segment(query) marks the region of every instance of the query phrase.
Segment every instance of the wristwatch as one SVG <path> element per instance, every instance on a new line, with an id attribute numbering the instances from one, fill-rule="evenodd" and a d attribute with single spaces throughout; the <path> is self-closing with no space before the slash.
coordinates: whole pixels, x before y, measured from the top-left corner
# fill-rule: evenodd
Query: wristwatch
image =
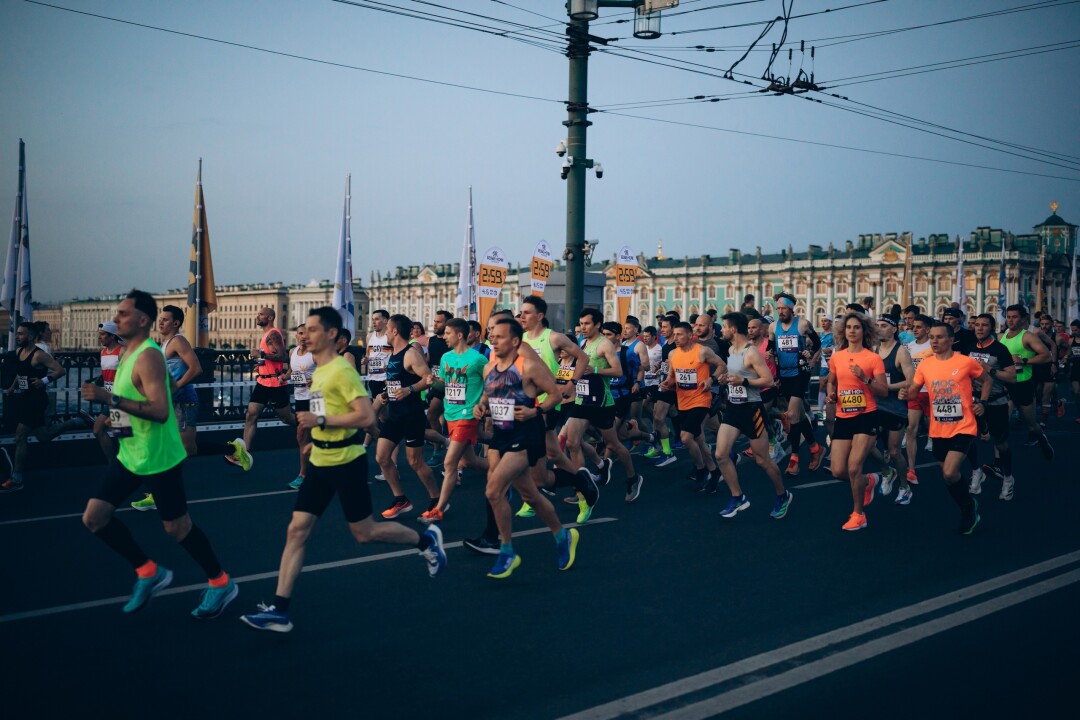
<path id="1" fill-rule="evenodd" d="M 319 415 L 316 419 L 316 423 L 319 429 L 325 429 L 326 423 L 326 415 Z"/>
<path id="2" fill-rule="evenodd" d="M 113 394 L 110 401 L 111 408 L 119 409 L 121 403 L 123 399 L 120 395 Z"/>

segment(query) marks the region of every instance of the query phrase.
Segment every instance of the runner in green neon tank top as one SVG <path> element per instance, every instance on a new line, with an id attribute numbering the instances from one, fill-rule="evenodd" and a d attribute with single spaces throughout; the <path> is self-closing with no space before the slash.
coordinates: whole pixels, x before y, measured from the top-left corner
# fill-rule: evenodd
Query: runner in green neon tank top
<path id="1" fill-rule="evenodd" d="M 118 307 L 114 322 L 127 347 L 121 358 L 112 391 L 85 382 L 81 389 L 83 400 L 110 405 L 110 433 L 119 440 L 118 462 L 109 466 L 101 484 L 88 503 L 82 519 L 89 530 L 132 565 L 137 576 L 132 596 L 123 609 L 128 614 L 142 609 L 153 596 L 169 585 L 174 574 L 150 559 L 136 543 L 128 528 L 114 516 L 115 508 L 143 484 L 153 494 L 166 532 L 175 539 L 205 571 L 209 584 L 198 607 L 190 614 L 197 619 L 217 618 L 238 593 L 237 586 L 222 569 L 206 535 L 192 521 L 188 513 L 181 470 L 186 455 L 173 414 L 164 355 L 149 334 L 158 313 L 155 299 L 147 293 L 133 289 Z"/>
<path id="2" fill-rule="evenodd" d="M 582 464 L 582 437 L 590 424 L 599 430 L 608 449 L 613 451 L 626 473 L 626 502 L 635 502 L 640 494 L 642 479 L 636 472 L 628 450 L 619 442 L 614 425 L 614 402 L 608 386 L 609 378 L 620 376 L 622 371 L 615 346 L 600 334 L 604 316 L 597 309 L 587 308 L 580 315 L 580 328 L 585 340 L 584 352 L 588 359 L 588 371 L 576 384 L 578 400 L 569 410 L 567 424 L 567 447 L 573 462 Z M 609 472 L 604 483 L 611 477 Z"/>
<path id="3" fill-rule="evenodd" d="M 1029 444 L 1038 444 L 1046 460 L 1053 460 L 1054 452 L 1035 416 L 1035 391 L 1032 376 L 1032 366 L 1053 362 L 1053 357 L 1046 345 L 1027 329 L 1030 319 L 1027 308 L 1019 304 L 1009 306 L 1006 310 L 1006 329 L 999 341 L 1006 346 L 1018 368 L 1016 382 L 1008 387 L 1010 397 L 1020 414 L 1029 431 Z"/>

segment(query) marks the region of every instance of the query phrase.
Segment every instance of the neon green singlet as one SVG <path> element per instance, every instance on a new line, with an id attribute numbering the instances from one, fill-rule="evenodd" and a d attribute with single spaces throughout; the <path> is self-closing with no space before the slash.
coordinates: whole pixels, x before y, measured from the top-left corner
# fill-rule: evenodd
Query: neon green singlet
<path id="1" fill-rule="evenodd" d="M 527 332 L 524 335 L 524 339 L 527 344 L 535 350 L 542 360 L 552 372 L 553 377 L 557 375 L 559 368 L 559 363 L 551 346 L 550 340 L 551 328 L 544 328 L 541 334 L 536 338 L 531 338 Z M 537 403 L 538 405 L 546 399 L 548 393 L 544 393 L 537 397 Z M 556 410 L 560 409 L 561 405 L 555 408 Z"/>
<path id="2" fill-rule="evenodd" d="M 600 341 L 605 339 L 602 335 L 590 343 L 587 340 L 582 348 L 588 358 L 589 364 L 593 371 L 597 373 L 596 377 L 601 378 L 604 386 L 604 398 L 601 407 L 609 407 L 615 404 L 610 389 L 610 382 L 611 378 L 607 376 L 600 376 L 597 371 L 609 368 L 610 365 L 606 358 L 597 354 L 597 349 Z M 583 404 L 581 397 L 579 396 L 577 402 L 579 405 Z M 585 376 L 589 378 L 593 376 Z"/>
<path id="3" fill-rule="evenodd" d="M 1018 334 L 1012 337 L 1008 337 L 1008 331 L 1002 334 L 1000 342 L 1005 345 L 1011 354 L 1030 359 L 1037 354 L 1023 346 L 1023 335 L 1029 331 L 1025 329 Z M 1017 383 L 1031 380 L 1033 372 L 1033 368 L 1030 364 L 1026 365 L 1018 365 L 1018 369 L 1016 379 Z"/>
<path id="4" fill-rule="evenodd" d="M 174 467 L 187 457 L 179 432 L 173 410 L 171 399 L 167 398 L 169 413 L 166 422 L 159 423 L 131 415 L 115 409 L 111 410 L 114 428 L 120 422 L 131 423 L 132 437 L 120 437 L 118 459 L 125 468 L 136 475 L 148 475 L 161 473 Z M 136 388 L 132 380 L 132 372 L 137 358 L 145 350 L 150 348 L 157 351 L 156 358 L 161 364 L 167 382 L 168 373 L 164 366 L 164 358 L 157 343 L 148 337 L 139 347 L 124 354 L 117 368 L 113 389 L 114 394 L 129 400 L 138 402 L 148 400 Z"/>

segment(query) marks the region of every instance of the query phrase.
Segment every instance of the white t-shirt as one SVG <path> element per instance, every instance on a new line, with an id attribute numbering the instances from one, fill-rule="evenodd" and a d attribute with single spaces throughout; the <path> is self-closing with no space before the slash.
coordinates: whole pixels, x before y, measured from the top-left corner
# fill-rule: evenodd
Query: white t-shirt
<path id="1" fill-rule="evenodd" d="M 392 353 L 386 334 L 377 335 L 373 332 L 368 335 L 367 346 L 368 350 L 367 361 L 368 377 L 369 381 L 386 382 L 386 365 Z"/>
<path id="2" fill-rule="evenodd" d="M 313 373 L 315 369 L 315 363 L 310 351 L 300 355 L 297 348 L 293 348 L 290 352 L 290 383 L 293 387 L 295 400 L 310 400 L 310 387 Z"/>

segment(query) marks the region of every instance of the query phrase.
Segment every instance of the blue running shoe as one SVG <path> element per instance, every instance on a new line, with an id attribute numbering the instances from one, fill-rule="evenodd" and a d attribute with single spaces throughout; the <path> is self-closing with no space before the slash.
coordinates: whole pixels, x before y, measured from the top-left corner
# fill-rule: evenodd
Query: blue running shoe
<path id="1" fill-rule="evenodd" d="M 430 577 L 435 577 L 444 569 L 447 563 L 447 557 L 443 548 L 443 538 L 441 530 L 437 525 L 432 524 L 423 534 L 432 540 L 431 545 L 420 553 L 427 562 L 428 571 Z"/>
<path id="2" fill-rule="evenodd" d="M 291 631 L 293 626 L 286 613 L 277 610 L 274 605 L 268 606 L 261 602 L 257 607 L 258 613 L 240 616 L 240 620 L 253 629 L 284 633 Z"/>
<path id="3" fill-rule="evenodd" d="M 720 514 L 723 518 L 730 518 L 735 517 L 736 514 L 749 508 L 750 504 L 744 494 L 737 497 L 733 496 L 725 508 Z"/>
<path id="4" fill-rule="evenodd" d="M 676 450 L 680 450 L 685 449 L 685 446 L 681 440 L 682 439 L 676 439 L 672 444 L 672 449 Z"/>
<path id="5" fill-rule="evenodd" d="M 786 516 L 793 497 L 792 493 L 789 491 L 785 491 L 785 494 L 781 496 L 777 496 L 770 514 L 773 519 L 781 519 Z"/>
<path id="6" fill-rule="evenodd" d="M 123 608 L 123 612 L 129 614 L 141 610 L 153 596 L 170 585 L 173 578 L 172 570 L 159 566 L 155 575 L 149 578 L 138 578 L 133 589 L 132 596 Z"/>
<path id="7" fill-rule="evenodd" d="M 221 615 L 227 605 L 238 596 L 238 588 L 234 581 L 230 578 L 225 586 L 219 588 L 210 586 L 204 591 L 200 605 L 191 613 L 193 618 L 200 620 L 214 619 Z"/>
<path id="8" fill-rule="evenodd" d="M 304 477 L 299 475 L 287 485 L 290 489 L 298 490 L 304 482 Z"/>
<path id="9" fill-rule="evenodd" d="M 516 568 L 520 566 L 521 560 L 519 556 L 515 553 L 504 553 L 500 552 L 494 566 L 488 574 L 488 577 L 500 579 L 508 578 Z"/>
<path id="10" fill-rule="evenodd" d="M 565 536 L 562 541 L 557 543 L 558 560 L 559 570 L 568 570 L 573 564 L 576 558 L 576 550 L 579 539 L 579 534 L 577 529 L 572 528 L 567 530 Z"/>
<path id="11" fill-rule="evenodd" d="M 676 458 L 674 454 L 662 454 L 658 460 L 654 463 L 654 467 L 661 468 L 676 462 Z"/>

